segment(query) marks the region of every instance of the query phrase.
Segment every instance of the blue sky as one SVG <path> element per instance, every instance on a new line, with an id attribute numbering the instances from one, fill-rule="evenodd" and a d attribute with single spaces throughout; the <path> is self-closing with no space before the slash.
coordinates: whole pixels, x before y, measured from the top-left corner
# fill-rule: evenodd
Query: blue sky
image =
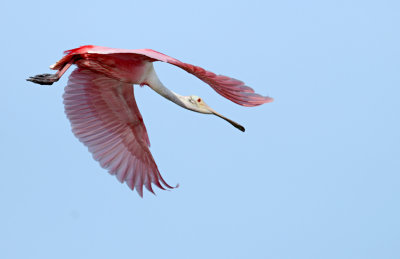
<path id="1" fill-rule="evenodd" d="M 400 5 L 398 1 L 204 1 L 194 3 L 187 1 L 98 1 L 91 3 L 83 1 L 61 1 L 5 2 L 0 4 L 2 90 L 0 108 L 2 117 L 0 158 L 2 166 L 0 186 L 0 258 L 309 258 L 400 258 L 400 230 L 400 174 L 399 72 L 400 58 L 399 17 Z M 179 59 L 244 81 L 258 92 L 273 97 L 276 102 L 253 108 L 241 107 L 223 98 L 199 80 L 176 67 L 160 63 L 154 64 L 160 79 L 168 87 L 181 95 L 200 95 L 211 107 L 247 127 L 244 134 L 218 118 L 183 110 L 147 88 L 135 87 L 136 99 L 146 124 L 152 145 L 151 150 L 162 174 L 169 184 L 180 183 L 180 188 L 169 192 L 157 191 L 157 196 L 146 193 L 143 199 L 103 170 L 71 132 L 65 115 L 61 97 L 67 80 L 66 76 L 53 86 L 38 86 L 24 80 L 31 75 L 50 72 L 47 67 L 62 57 L 62 51 L 86 44 L 92 44 L 120 48 L 151 48 Z"/>

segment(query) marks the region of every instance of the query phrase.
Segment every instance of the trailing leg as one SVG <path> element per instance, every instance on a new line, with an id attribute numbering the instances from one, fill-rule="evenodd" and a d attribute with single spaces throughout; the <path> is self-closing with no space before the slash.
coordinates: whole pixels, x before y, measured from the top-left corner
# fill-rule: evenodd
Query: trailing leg
<path id="1" fill-rule="evenodd" d="M 75 61 L 73 58 L 72 60 L 54 74 L 41 74 L 31 77 L 25 80 L 42 85 L 51 85 L 55 82 L 57 82 L 66 71 L 74 62 Z"/>

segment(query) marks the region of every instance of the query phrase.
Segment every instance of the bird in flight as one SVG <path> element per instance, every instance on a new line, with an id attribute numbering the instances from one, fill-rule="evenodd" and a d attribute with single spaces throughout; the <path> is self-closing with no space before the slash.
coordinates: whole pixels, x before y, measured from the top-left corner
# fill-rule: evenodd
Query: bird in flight
<path id="1" fill-rule="evenodd" d="M 238 129 L 244 132 L 246 128 L 218 113 L 206 104 L 203 99 L 195 95 L 187 96 L 182 96 L 166 88 L 159 79 L 153 67 L 153 62 L 160 61 L 174 65 L 197 77 L 213 88 L 219 94 L 237 104 L 249 107 L 256 106 L 274 101 L 269 97 L 265 97 L 255 93 L 253 89 L 247 86 L 241 81 L 222 75 L 217 75 L 200 67 L 185 63 L 156 51 L 149 49 L 141 49 L 131 50 L 88 45 L 65 51 L 63 57 L 49 68 L 58 71 L 54 74 L 42 74 L 31 77 L 26 80 L 43 85 L 50 85 L 59 80 L 69 67 L 74 64 L 78 67 L 71 73 L 63 96 L 66 115 L 70 121 L 73 133 L 88 149 L 96 160 L 122 183 L 126 182 L 129 187 L 143 197 L 143 186 L 154 194 L 152 184 L 164 190 L 173 188 L 162 177 L 149 149 L 150 143 L 144 123 L 135 100 L 133 84 L 146 85 L 165 98 L 188 110 L 206 114 L 213 114 L 225 120 Z"/>

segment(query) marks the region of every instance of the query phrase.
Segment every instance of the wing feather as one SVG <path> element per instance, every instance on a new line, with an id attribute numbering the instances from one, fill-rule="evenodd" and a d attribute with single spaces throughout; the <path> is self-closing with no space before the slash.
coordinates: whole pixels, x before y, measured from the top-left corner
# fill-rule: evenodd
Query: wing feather
<path id="1" fill-rule="evenodd" d="M 172 60 L 167 63 L 175 65 L 181 68 L 187 72 L 194 75 L 212 87 L 219 94 L 235 103 L 240 105 L 249 107 L 256 106 L 273 101 L 273 99 L 269 97 L 265 97 L 255 93 L 253 89 L 245 85 L 242 81 L 222 75 L 217 75 L 214 73 L 197 66 L 175 60 Z"/>
<path id="2" fill-rule="evenodd" d="M 126 182 L 131 189 L 136 189 L 140 196 L 143 196 L 143 184 L 150 192 L 154 192 L 150 184 L 154 184 L 162 189 L 173 188 L 165 182 L 160 173 L 149 149 L 150 144 L 145 126 L 134 97 L 133 86 L 86 69 L 77 68 L 71 74 L 63 96 L 66 114 L 71 123 L 73 134 L 85 145 L 102 167 L 108 170 L 110 174 L 115 175 L 120 182 Z"/>
<path id="3" fill-rule="evenodd" d="M 257 94 L 253 89 L 241 81 L 224 75 L 217 75 L 198 66 L 182 62 L 176 59 L 156 51 L 149 49 L 141 49 L 131 50 L 110 48 L 90 45 L 86 45 L 81 47 L 65 51 L 66 56 L 65 56 L 50 68 L 55 69 L 59 69 L 71 60 L 74 56 L 96 54 L 104 54 L 108 55 L 117 54 L 128 54 L 127 56 L 137 57 L 139 56 L 143 59 L 153 62 L 154 61 L 160 61 L 169 63 L 178 67 L 195 76 L 213 88 L 219 94 L 237 104 L 250 107 L 272 102 L 273 98 Z"/>

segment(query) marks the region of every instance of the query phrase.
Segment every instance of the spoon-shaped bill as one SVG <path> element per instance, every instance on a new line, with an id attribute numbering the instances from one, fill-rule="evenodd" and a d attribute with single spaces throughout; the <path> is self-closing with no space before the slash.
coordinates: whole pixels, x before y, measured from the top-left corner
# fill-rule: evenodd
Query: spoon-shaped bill
<path id="1" fill-rule="evenodd" d="M 236 128 L 242 131 L 243 132 L 245 132 L 245 128 L 243 126 L 236 122 L 218 113 L 212 109 L 210 108 L 211 113 L 223 119 L 228 122 Z"/>

